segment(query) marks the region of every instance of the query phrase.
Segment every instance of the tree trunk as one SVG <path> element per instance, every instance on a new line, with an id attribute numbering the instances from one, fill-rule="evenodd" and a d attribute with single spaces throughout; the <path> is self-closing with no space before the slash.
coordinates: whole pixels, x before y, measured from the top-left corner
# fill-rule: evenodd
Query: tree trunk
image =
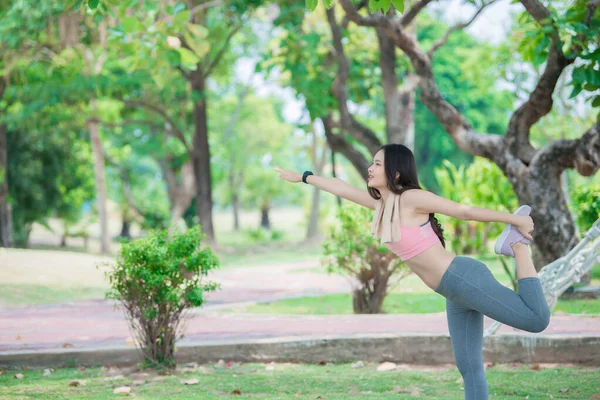
<path id="1" fill-rule="evenodd" d="M 346 140 L 342 134 L 333 134 L 334 123 L 330 114 L 321 118 L 323 122 L 325 133 L 329 147 L 334 151 L 343 155 L 348 159 L 360 175 L 362 176 L 366 183 L 368 175 L 368 170 L 370 163 L 361 151 L 354 147 L 350 142 Z"/>
<path id="2" fill-rule="evenodd" d="M 243 178 L 241 173 L 236 177 L 236 176 L 232 169 L 229 174 L 229 178 L 230 188 L 232 195 L 233 220 L 234 222 L 233 229 L 237 233 L 240 229 L 240 204 L 239 187 L 241 183 Z"/>
<path id="3" fill-rule="evenodd" d="M 167 191 L 170 204 L 171 222 L 171 226 L 177 225 L 192 201 L 196 192 L 195 187 L 195 176 L 191 160 L 187 162 L 181 167 L 180 174 L 180 182 L 177 182 L 176 171 L 170 164 L 168 159 L 159 159 L 158 161 L 161 167 L 167 186 Z"/>
<path id="4" fill-rule="evenodd" d="M 385 298 L 385 292 L 376 291 L 372 293 L 363 287 L 364 288 L 356 289 L 353 293 L 353 310 L 355 314 L 377 314 L 381 313 L 382 309 L 383 302 Z"/>
<path id="5" fill-rule="evenodd" d="M 79 42 L 79 19 L 80 13 L 76 12 L 69 12 L 59 16 L 59 32 L 61 43 L 63 48 L 68 48 L 76 46 Z"/>
<path id="6" fill-rule="evenodd" d="M 232 202 L 233 210 L 234 224 L 233 228 L 235 232 L 239 232 L 240 228 L 240 220 L 239 216 L 240 212 L 240 201 L 239 197 L 237 193 L 232 195 Z"/>
<path id="7" fill-rule="evenodd" d="M 127 211 L 123 211 L 122 218 L 122 228 L 119 237 L 122 238 L 131 239 L 130 228 L 131 223 Z"/>
<path id="8" fill-rule="evenodd" d="M 13 246 L 12 223 L 12 208 L 9 201 L 8 178 L 7 130 L 5 124 L 0 123 L 0 246 L 7 248 Z M 0 80 L 0 99 L 2 98 L 3 92 L 3 82 Z"/>
<path id="9" fill-rule="evenodd" d="M 335 151 L 332 147 L 331 150 L 331 155 L 332 173 L 332 177 L 335 178 L 336 178 L 336 168 Z M 342 203 L 341 198 L 340 196 L 336 196 L 338 205 L 338 207 L 341 207 Z"/>
<path id="10" fill-rule="evenodd" d="M 406 90 L 401 90 L 399 95 L 400 97 L 400 110 L 402 126 L 400 131 L 403 132 L 403 142 L 390 141 L 390 142 L 403 144 L 412 150 L 414 150 L 415 140 L 415 127 L 414 114 L 416 102 L 416 84 L 414 89 L 407 87 Z M 414 77 L 414 75 L 409 75 L 409 77 Z M 412 85 L 408 83 L 408 86 Z"/>
<path id="11" fill-rule="evenodd" d="M 573 216 L 568 208 L 564 193 L 561 186 L 560 174 L 552 173 L 553 168 L 549 167 L 544 170 L 540 169 L 533 171 L 526 170 L 524 174 L 517 176 L 511 176 L 507 174 L 512 183 L 520 204 L 532 204 L 532 217 L 535 223 L 534 239 L 532 244 L 534 264 L 538 270 L 544 266 L 568 253 L 579 241 L 579 233 Z"/>
<path id="12" fill-rule="evenodd" d="M 110 249 L 110 243 L 108 227 L 107 202 L 107 196 L 104 172 L 104 158 L 99 133 L 99 123 L 91 120 L 87 122 L 87 125 L 92 146 L 92 150 L 94 155 L 94 168 L 96 195 L 100 225 L 101 253 L 109 253 Z M 95 100 L 92 100 L 92 109 L 95 109 Z"/>
<path id="13" fill-rule="evenodd" d="M 386 120 L 386 134 L 388 143 L 392 143 L 403 144 L 412 149 L 414 148 L 414 121 L 415 93 L 417 85 L 413 83 L 414 75 L 408 75 L 407 80 L 406 87 L 399 91 L 396 69 L 396 47 L 393 41 L 387 36 L 382 28 L 376 28 L 380 52 L 380 65 L 382 72 L 382 79 L 381 83 L 384 93 Z"/>
<path id="14" fill-rule="evenodd" d="M 319 231 L 320 207 L 320 189 L 314 187 L 313 191 L 309 221 L 307 232 L 306 239 L 309 240 L 318 236 Z"/>
<path id="15" fill-rule="evenodd" d="M 309 222 L 307 229 L 307 240 L 311 239 L 317 236 L 319 232 L 320 202 L 320 189 L 316 188 L 313 188 L 313 192 Z M 326 141 L 319 155 L 319 139 L 315 132 L 314 128 L 313 126 L 312 133 L 311 158 L 313 166 L 314 172 L 316 175 L 321 176 L 323 172 L 327 157 L 327 148 Z"/>
<path id="16" fill-rule="evenodd" d="M 215 243 L 215 239 L 212 215 L 212 195 L 211 180 L 210 151 L 208 137 L 207 105 L 206 92 L 206 79 L 200 66 L 198 66 L 197 70 L 190 73 L 192 90 L 199 94 L 200 98 L 194 102 L 193 114 L 194 120 L 194 128 L 193 147 L 191 155 L 195 177 L 196 187 L 196 208 L 202 229 L 210 243 Z"/>
<path id="17" fill-rule="evenodd" d="M 265 201 L 261 207 L 261 222 L 260 226 L 270 231 L 271 227 L 269 215 L 270 205 L 268 201 Z"/>

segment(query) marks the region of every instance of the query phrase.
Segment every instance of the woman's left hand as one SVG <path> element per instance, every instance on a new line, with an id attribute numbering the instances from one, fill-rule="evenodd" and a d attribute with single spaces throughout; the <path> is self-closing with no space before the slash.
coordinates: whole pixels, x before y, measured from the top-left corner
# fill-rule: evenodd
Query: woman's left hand
<path id="1" fill-rule="evenodd" d="M 516 227 L 523 236 L 529 240 L 533 240 L 533 239 L 530 233 L 534 231 L 534 224 L 532 218 L 529 216 L 523 216 L 519 218 L 523 221 L 516 225 L 515 224 Z"/>

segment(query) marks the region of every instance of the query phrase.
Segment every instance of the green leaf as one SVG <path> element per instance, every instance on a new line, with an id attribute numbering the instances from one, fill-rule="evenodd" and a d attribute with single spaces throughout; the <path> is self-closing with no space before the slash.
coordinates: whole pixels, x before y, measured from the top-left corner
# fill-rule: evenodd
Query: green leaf
<path id="1" fill-rule="evenodd" d="M 193 52 L 188 49 L 182 47 L 178 49 L 178 51 L 181 57 L 181 60 L 182 64 L 195 65 L 200 61 L 200 58 Z"/>
<path id="2" fill-rule="evenodd" d="M 88 6 L 92 9 L 96 9 L 99 3 L 99 0 L 88 0 Z"/>
<path id="3" fill-rule="evenodd" d="M 313 12 L 316 8 L 318 4 L 318 0 L 306 0 L 306 7 L 309 12 Z"/>
<path id="4" fill-rule="evenodd" d="M 596 70 L 592 67 L 591 66 L 585 69 L 585 81 L 594 85 L 600 85 L 600 71 Z"/>
<path id="5" fill-rule="evenodd" d="M 175 67 L 180 65 L 181 63 L 181 58 L 182 58 L 180 54 L 177 50 L 170 49 L 165 52 L 165 56 L 170 65 L 175 66 Z"/>
<path id="6" fill-rule="evenodd" d="M 371 12 L 375 12 L 380 11 L 384 13 L 388 11 L 390 7 L 391 3 L 391 0 L 369 0 L 369 8 Z"/>
<path id="7" fill-rule="evenodd" d="M 331 9 L 333 6 L 333 0 L 323 0 L 323 3 L 326 9 Z"/>
<path id="8" fill-rule="evenodd" d="M 200 39 L 201 40 L 196 40 L 191 36 L 189 32 L 184 33 L 184 38 L 187 44 L 194 52 L 198 57 L 202 57 L 210 50 L 210 46 L 208 41 Z"/>
<path id="9" fill-rule="evenodd" d="M 186 28 L 195 39 L 203 39 L 207 37 L 208 37 L 208 29 L 201 25 L 189 23 L 186 23 Z"/>
<path id="10" fill-rule="evenodd" d="M 577 83 L 575 83 L 572 91 L 569 97 L 571 99 L 575 97 L 581 92 L 583 88 L 582 88 L 581 84 Z"/>
<path id="11" fill-rule="evenodd" d="M 586 77 L 585 68 L 581 67 L 578 67 L 573 70 L 572 74 L 572 78 L 574 82 L 581 83 L 585 83 L 586 81 Z"/>
<path id="12" fill-rule="evenodd" d="M 189 10 L 185 10 L 175 15 L 174 22 L 175 25 L 179 25 L 189 21 L 190 17 L 190 12 Z"/>
<path id="13" fill-rule="evenodd" d="M 182 2 L 178 3 L 173 7 L 173 12 L 176 13 L 177 13 L 185 9 L 186 9 L 186 4 Z"/>
<path id="14" fill-rule="evenodd" d="M 392 0 L 392 3 L 395 9 L 401 13 L 403 13 L 405 7 L 404 0 Z"/>
<path id="15" fill-rule="evenodd" d="M 592 107 L 600 107 L 600 95 L 597 95 L 592 102 Z"/>
<path id="16" fill-rule="evenodd" d="M 132 16 L 130 17 L 126 17 L 122 19 L 121 24 L 122 28 L 125 33 L 133 33 L 139 31 L 141 27 L 141 25 L 137 19 L 138 18 L 136 18 Z"/>

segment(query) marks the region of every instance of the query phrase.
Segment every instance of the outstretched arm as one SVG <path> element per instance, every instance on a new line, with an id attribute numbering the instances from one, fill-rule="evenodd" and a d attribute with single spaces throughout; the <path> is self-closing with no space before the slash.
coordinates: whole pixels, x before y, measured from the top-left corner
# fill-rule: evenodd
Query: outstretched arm
<path id="1" fill-rule="evenodd" d="M 353 186 L 338 178 L 332 178 L 313 175 L 307 177 L 307 183 L 312 185 L 320 189 L 358 204 L 368 208 L 375 209 L 376 200 L 371 197 L 367 190 L 360 189 Z M 290 182 L 296 183 L 302 181 L 302 174 L 297 172 L 274 167 L 275 170 L 280 174 L 280 178 Z"/>
<path id="2" fill-rule="evenodd" d="M 405 193 L 404 203 L 415 209 L 418 213 L 440 213 L 458 219 L 485 222 L 499 222 L 513 225 L 527 238 L 531 240 L 532 238 L 530 234 L 534 229 L 533 220 L 528 216 L 520 216 L 509 213 L 501 212 L 488 209 L 468 206 L 446 199 L 424 190 L 410 190 Z"/>

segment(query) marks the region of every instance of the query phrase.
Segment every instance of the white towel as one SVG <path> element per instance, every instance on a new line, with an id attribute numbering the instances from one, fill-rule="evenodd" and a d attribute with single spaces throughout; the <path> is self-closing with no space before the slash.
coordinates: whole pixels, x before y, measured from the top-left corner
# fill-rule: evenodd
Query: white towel
<path id="1" fill-rule="evenodd" d="M 372 223 L 372 233 L 374 237 L 381 239 L 381 244 L 398 242 L 401 238 L 400 214 L 399 195 L 390 192 L 385 203 L 381 198 L 377 202 L 375 212 Z"/>

